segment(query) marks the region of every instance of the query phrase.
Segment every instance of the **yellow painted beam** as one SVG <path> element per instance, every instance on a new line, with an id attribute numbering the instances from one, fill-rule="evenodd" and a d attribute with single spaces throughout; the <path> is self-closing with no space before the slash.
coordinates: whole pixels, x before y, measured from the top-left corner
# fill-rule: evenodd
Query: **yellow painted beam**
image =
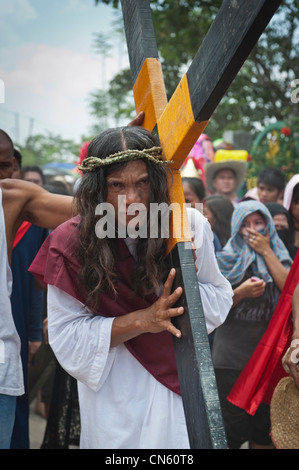
<path id="1" fill-rule="evenodd" d="M 181 81 L 168 104 L 167 100 L 161 64 L 158 59 L 148 58 L 144 62 L 133 88 L 136 112 L 145 111 L 145 117 L 143 127 L 151 131 L 157 126 L 161 146 L 163 150 L 163 156 L 165 160 L 173 160 L 172 168 L 172 176 L 168 182 L 169 195 L 171 207 L 170 235 L 168 243 L 168 254 L 177 243 L 191 241 L 191 236 L 185 206 L 185 201 L 180 172 L 180 167 L 209 121 L 197 123 L 194 119 L 186 74 Z"/>
<path id="2" fill-rule="evenodd" d="M 165 159 L 174 161 L 173 168 L 178 169 L 181 167 L 185 159 L 208 123 L 208 121 L 197 123 L 194 118 L 188 84 L 187 77 L 188 76 L 184 75 L 167 106 L 166 106 L 162 115 L 157 123 L 159 136 Z"/>
<path id="3" fill-rule="evenodd" d="M 180 242 L 191 242 L 191 234 L 186 210 L 185 209 L 185 200 L 182 183 L 180 171 L 178 170 L 172 170 L 172 175 L 169 176 L 168 187 L 170 201 L 172 210 L 171 214 L 170 229 L 169 231 L 170 235 L 168 240 L 167 249 L 167 254 L 169 254 L 176 244 Z"/>
<path id="4" fill-rule="evenodd" d="M 144 111 L 145 115 L 143 127 L 150 131 L 154 129 L 167 104 L 167 99 L 161 64 L 159 60 L 154 58 L 147 58 L 143 64 L 133 87 L 135 106 L 137 114 L 141 111 Z"/>

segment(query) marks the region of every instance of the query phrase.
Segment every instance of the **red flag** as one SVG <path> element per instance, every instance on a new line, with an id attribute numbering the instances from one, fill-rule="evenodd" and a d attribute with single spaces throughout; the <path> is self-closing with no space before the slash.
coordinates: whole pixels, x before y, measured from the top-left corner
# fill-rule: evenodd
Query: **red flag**
<path id="1" fill-rule="evenodd" d="M 17 245 L 28 230 L 32 224 L 30 222 L 24 221 L 20 227 L 19 228 L 16 234 L 13 245 L 13 249 L 14 249 L 16 245 Z"/>
<path id="2" fill-rule="evenodd" d="M 294 291 L 299 281 L 299 250 L 293 262 L 293 263 L 276 307 L 268 327 L 257 347 L 236 382 L 227 398 L 233 404 L 243 409 L 249 414 L 254 415 L 261 402 L 270 403 L 273 392 L 275 387 L 281 378 L 287 375 L 282 366 L 282 358 L 290 344 L 293 327 L 291 315 L 292 309 L 292 299 Z"/>

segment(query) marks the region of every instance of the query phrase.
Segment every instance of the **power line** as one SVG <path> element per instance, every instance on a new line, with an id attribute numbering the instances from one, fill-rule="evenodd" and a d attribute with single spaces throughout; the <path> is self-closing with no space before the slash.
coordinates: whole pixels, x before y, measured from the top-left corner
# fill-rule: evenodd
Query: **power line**
<path id="1" fill-rule="evenodd" d="M 51 124 L 46 123 L 35 117 L 27 115 L 18 111 L 13 111 L 8 109 L 4 109 L 1 105 L 0 108 L 0 112 L 5 112 L 3 113 L 9 114 L 15 116 L 16 114 L 22 119 L 24 119 L 30 121 L 33 119 L 35 123 L 47 128 L 52 128 L 53 132 L 55 129 L 55 132 L 59 133 L 58 129 L 56 128 Z"/>
<path id="2" fill-rule="evenodd" d="M 6 108 L 0 105 L 0 127 L 8 133 L 16 143 L 20 143 L 24 142 L 33 135 L 34 130 L 36 135 L 38 133 L 38 129 L 40 126 L 40 133 L 54 133 L 60 136 L 63 134 L 56 128 L 50 124 L 45 123 L 41 120 L 18 111 L 14 111 Z M 26 131 L 23 129 L 27 129 Z"/>

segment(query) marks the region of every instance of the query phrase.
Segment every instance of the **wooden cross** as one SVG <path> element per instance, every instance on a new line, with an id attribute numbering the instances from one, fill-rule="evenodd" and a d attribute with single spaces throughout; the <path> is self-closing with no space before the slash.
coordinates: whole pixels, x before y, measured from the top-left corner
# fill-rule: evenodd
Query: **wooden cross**
<path id="1" fill-rule="evenodd" d="M 182 330 L 182 339 L 174 339 L 174 347 L 190 445 L 191 449 L 222 449 L 227 447 L 225 434 L 201 300 L 197 280 L 192 250 L 185 248 L 185 243 L 190 243 L 190 234 L 182 231 L 185 226 L 186 214 L 183 209 L 184 196 L 180 174 L 180 168 L 186 157 L 205 128 L 214 111 L 282 1 L 278 0 L 224 0 L 220 9 L 190 67 L 178 85 L 171 99 L 167 102 L 161 64 L 159 59 L 152 19 L 149 0 L 121 0 L 131 70 L 136 111 L 145 111 L 144 127 L 158 134 L 165 159 L 174 161 L 173 167 L 174 181 L 169 185 L 170 203 L 179 202 L 181 209 L 173 214 L 173 232 L 182 235 L 170 237 L 168 247 L 168 257 L 170 264 L 177 269 L 177 285 L 183 285 L 184 293 L 181 303 L 185 309 L 185 313 L 176 320 L 176 326 Z"/>

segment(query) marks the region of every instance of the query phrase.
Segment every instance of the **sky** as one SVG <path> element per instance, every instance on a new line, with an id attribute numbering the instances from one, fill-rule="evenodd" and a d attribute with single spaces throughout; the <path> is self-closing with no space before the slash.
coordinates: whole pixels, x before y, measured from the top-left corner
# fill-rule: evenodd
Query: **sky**
<path id="1" fill-rule="evenodd" d="M 117 16 L 121 16 L 121 12 L 117 12 L 110 6 L 101 3 L 96 7 L 94 0 L 0 0 L 0 128 L 7 132 L 15 143 L 23 144 L 28 136 L 40 133 L 45 134 L 50 133 L 80 143 L 82 135 L 90 135 L 91 126 L 95 123 L 89 112 L 89 94 L 99 88 L 105 89 L 110 79 L 129 63 L 125 41 L 115 33 L 114 23 Z M 113 46 L 108 55 L 97 55 L 92 46 L 95 33 L 104 34 Z"/>

